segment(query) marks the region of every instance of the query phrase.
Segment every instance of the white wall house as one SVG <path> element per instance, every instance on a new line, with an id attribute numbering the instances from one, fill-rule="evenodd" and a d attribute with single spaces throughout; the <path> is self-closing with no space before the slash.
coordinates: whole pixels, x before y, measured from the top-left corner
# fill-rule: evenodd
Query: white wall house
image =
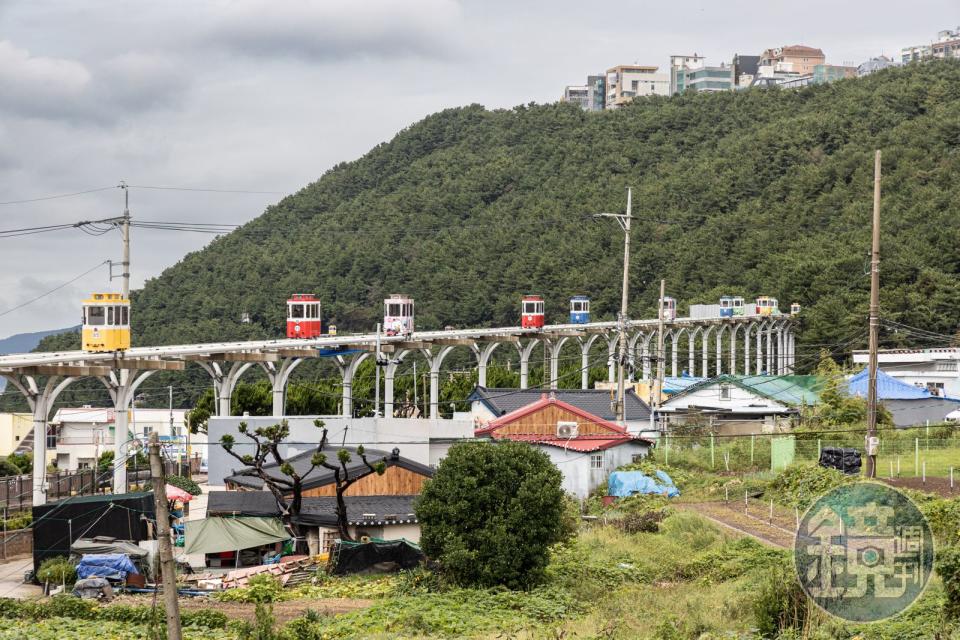
<path id="1" fill-rule="evenodd" d="M 54 458 L 60 470 L 72 470 L 94 468 L 98 457 L 104 452 L 113 450 L 114 445 L 116 413 L 114 409 L 83 407 L 59 409 L 51 422 L 56 434 Z M 152 432 L 157 432 L 161 441 L 167 448 L 169 455 L 187 456 L 187 439 L 184 419 L 185 411 L 175 409 L 172 413 L 167 409 L 150 409 L 139 408 L 128 411 L 128 433 L 124 439 L 129 445 L 131 453 L 139 445 L 144 445 Z M 205 434 L 195 434 L 190 437 L 191 453 L 199 453 L 205 458 Z"/>
<path id="2" fill-rule="evenodd" d="M 924 388 L 936 395 L 960 398 L 960 348 L 938 348 L 934 349 L 908 349 L 882 350 L 878 352 L 878 366 L 888 375 L 909 384 Z M 861 364 L 868 364 L 868 351 L 854 351 L 854 363 Z"/>
<path id="3" fill-rule="evenodd" d="M 611 473 L 621 466 L 639 461 L 648 454 L 650 446 L 647 441 L 630 440 L 599 450 L 582 450 L 551 444 L 533 444 L 539 449 L 548 455 L 553 463 L 563 474 L 562 487 L 565 492 L 582 500 L 606 481 Z"/>

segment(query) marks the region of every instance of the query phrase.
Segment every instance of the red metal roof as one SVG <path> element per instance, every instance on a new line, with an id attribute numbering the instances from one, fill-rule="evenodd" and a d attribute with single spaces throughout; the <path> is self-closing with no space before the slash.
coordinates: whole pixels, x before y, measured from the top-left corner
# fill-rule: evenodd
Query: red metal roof
<path id="1" fill-rule="evenodd" d="M 510 424 L 519 419 L 537 412 L 546 407 L 552 405 L 563 409 L 609 432 L 608 434 L 581 434 L 574 438 L 567 439 L 548 434 L 505 434 L 501 437 L 508 439 L 542 443 L 584 451 L 599 450 L 634 440 L 650 444 L 649 440 L 633 436 L 622 426 L 594 415 L 574 405 L 543 394 L 539 400 L 496 419 L 474 432 L 476 436 L 486 436 L 498 437 L 497 430 Z"/>

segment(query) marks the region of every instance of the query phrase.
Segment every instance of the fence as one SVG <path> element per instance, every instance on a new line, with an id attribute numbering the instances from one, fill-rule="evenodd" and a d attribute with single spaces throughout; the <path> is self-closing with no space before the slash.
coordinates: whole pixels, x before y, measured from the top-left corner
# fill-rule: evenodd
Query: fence
<path id="1" fill-rule="evenodd" d="M 71 472 L 67 471 L 48 473 L 46 477 L 48 502 L 75 496 L 92 495 L 99 493 L 113 493 L 113 483 L 112 470 L 99 472 L 93 469 L 85 469 Z M 31 475 L 0 477 L 0 508 L 12 513 L 32 509 L 33 480 Z M 126 491 L 129 492 L 142 490 L 149 481 L 150 477 L 149 466 L 145 464 L 134 465 L 128 469 Z M 188 461 L 178 465 L 175 461 L 164 461 L 165 473 L 169 475 L 185 475 L 189 478 L 190 468 Z"/>
<path id="2" fill-rule="evenodd" d="M 727 437 L 718 435 L 689 436 L 667 435 L 661 437 L 654 455 L 656 460 L 664 465 L 701 471 L 726 472 L 740 472 L 777 470 L 790 463 L 811 463 L 817 461 L 823 447 L 852 447 L 864 452 L 864 431 L 848 433 L 818 433 L 769 434 Z M 950 479 L 960 473 L 960 434 L 945 435 L 942 429 L 920 429 L 893 431 L 880 431 L 877 461 L 877 475 L 885 477 L 930 477 Z M 792 443 L 784 448 L 780 443 L 792 438 Z M 955 477 L 956 482 L 960 485 L 960 477 Z"/>

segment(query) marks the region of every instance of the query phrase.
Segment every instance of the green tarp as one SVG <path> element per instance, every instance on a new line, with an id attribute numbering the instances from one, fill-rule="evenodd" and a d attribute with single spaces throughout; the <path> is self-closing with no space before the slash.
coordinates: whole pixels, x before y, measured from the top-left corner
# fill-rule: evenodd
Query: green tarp
<path id="1" fill-rule="evenodd" d="M 260 517 L 209 517 L 203 520 L 188 521 L 185 526 L 185 537 L 184 554 L 202 553 L 214 553 L 240 550 L 272 543 L 286 541 L 291 537 L 278 518 Z"/>

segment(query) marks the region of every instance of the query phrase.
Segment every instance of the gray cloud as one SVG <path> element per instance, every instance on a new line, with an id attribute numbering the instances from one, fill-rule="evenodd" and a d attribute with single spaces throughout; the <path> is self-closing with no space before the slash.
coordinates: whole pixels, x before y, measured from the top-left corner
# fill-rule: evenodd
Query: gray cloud
<path id="1" fill-rule="evenodd" d="M 352 0 L 327 0 L 323 2 L 294 2 L 278 7 L 277 3 L 266 0 L 242 0 L 224 6 L 220 17 L 204 36 L 210 42 L 246 56 L 278 57 L 285 56 L 313 61 L 326 62 L 369 57 L 383 59 L 407 56 L 431 58 L 450 56 L 456 51 L 455 32 L 462 28 L 460 7 L 454 0 L 369 0 L 363 3 Z"/>

